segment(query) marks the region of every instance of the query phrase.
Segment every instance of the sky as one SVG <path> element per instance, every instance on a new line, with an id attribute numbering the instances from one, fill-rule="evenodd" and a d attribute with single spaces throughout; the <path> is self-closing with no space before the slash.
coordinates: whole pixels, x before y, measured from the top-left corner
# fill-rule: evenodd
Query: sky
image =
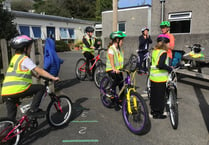
<path id="1" fill-rule="evenodd" d="M 118 5 L 119 8 L 122 8 L 135 6 L 142 5 L 145 1 L 145 4 L 150 4 L 151 6 L 151 0 L 119 0 Z"/>

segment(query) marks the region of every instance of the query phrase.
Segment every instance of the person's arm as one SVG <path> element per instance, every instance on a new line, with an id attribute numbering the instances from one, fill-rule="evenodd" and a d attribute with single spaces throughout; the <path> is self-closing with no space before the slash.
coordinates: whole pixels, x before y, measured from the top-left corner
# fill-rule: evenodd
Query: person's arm
<path id="1" fill-rule="evenodd" d="M 85 40 L 87 39 L 83 37 L 82 41 L 87 48 L 90 48 L 91 47 L 87 40 Z"/>
<path id="2" fill-rule="evenodd" d="M 38 72 L 38 75 L 48 78 L 55 81 L 59 80 L 59 77 L 55 77 L 47 72 L 43 69 L 37 66 L 33 69 L 37 74 Z"/>
<path id="3" fill-rule="evenodd" d="M 170 73 L 172 70 L 172 68 L 166 64 L 165 63 L 167 57 L 167 53 L 166 52 L 164 53 L 160 56 L 159 62 L 157 66 L 159 69 L 163 69 L 168 71 Z"/>
<path id="4" fill-rule="evenodd" d="M 149 43 L 151 44 L 152 42 L 152 40 L 149 34 L 148 38 L 147 38 Z"/>

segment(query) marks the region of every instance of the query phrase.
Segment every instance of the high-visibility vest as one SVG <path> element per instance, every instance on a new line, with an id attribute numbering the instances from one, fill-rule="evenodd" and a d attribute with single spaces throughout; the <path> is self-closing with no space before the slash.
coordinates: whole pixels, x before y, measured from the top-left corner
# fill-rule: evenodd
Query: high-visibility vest
<path id="1" fill-rule="evenodd" d="M 94 46 L 95 42 L 95 38 L 93 37 L 89 38 L 89 36 L 85 35 L 84 37 L 90 45 L 90 47 Z M 85 44 L 83 44 L 82 51 L 82 53 L 87 52 L 89 52 L 93 54 L 94 56 L 94 49 L 88 48 L 87 48 Z M 90 44 L 90 40 L 91 38 L 91 42 Z"/>
<path id="2" fill-rule="evenodd" d="M 18 54 L 17 54 L 12 57 L 12 58 L 8 68 L 7 71 L 5 78 L 3 82 L 1 95 L 3 96 L 12 95 L 24 92 L 25 91 L 31 86 L 32 82 L 32 78 L 31 71 L 29 70 L 22 70 L 21 68 L 21 64 L 25 58 L 29 57 L 24 55 Z"/>
<path id="3" fill-rule="evenodd" d="M 119 51 L 118 52 L 114 46 L 112 46 L 108 49 L 111 49 L 114 53 L 114 63 L 115 69 L 117 69 L 118 70 L 123 68 L 124 58 L 123 50 L 122 49 Z M 106 71 L 108 71 L 112 70 L 112 68 L 108 54 L 107 52 L 106 68 Z"/>
<path id="4" fill-rule="evenodd" d="M 157 68 L 157 66 L 159 62 L 160 56 L 164 53 L 166 52 L 167 53 L 165 50 L 158 49 L 154 49 L 156 50 L 153 50 L 152 55 L 152 60 L 151 65 L 152 63 L 150 70 L 150 80 L 154 82 L 166 82 L 168 79 L 168 71 L 166 70 L 161 69 Z M 165 62 L 168 66 L 169 62 L 169 59 L 167 55 L 166 62 Z"/>

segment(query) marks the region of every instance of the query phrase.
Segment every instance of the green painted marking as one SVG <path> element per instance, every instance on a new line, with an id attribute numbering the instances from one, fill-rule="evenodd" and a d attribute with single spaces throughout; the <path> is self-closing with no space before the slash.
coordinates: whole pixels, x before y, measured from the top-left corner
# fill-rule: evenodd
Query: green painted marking
<path id="1" fill-rule="evenodd" d="M 72 143 L 75 142 L 73 143 L 86 142 L 99 142 L 99 140 L 95 139 L 88 139 L 84 140 L 62 140 L 63 143 Z"/>
<path id="2" fill-rule="evenodd" d="M 95 120 L 87 120 L 83 121 L 71 121 L 74 123 L 97 123 L 99 121 Z"/>

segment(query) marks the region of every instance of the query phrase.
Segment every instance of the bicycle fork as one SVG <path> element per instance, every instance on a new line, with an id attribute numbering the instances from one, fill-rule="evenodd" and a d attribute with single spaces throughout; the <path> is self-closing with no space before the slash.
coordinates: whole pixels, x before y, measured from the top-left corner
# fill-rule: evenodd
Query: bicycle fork
<path id="1" fill-rule="evenodd" d="M 128 113 L 131 114 L 133 114 L 132 107 L 132 105 L 131 102 L 132 104 L 131 99 L 131 91 L 135 91 L 133 92 L 137 91 L 133 88 L 129 88 L 129 90 L 127 87 L 127 95 L 126 93 L 127 105 Z M 137 110 L 137 102 L 136 97 L 133 97 L 132 102 L 133 100 L 133 106 L 134 110 Z"/>

